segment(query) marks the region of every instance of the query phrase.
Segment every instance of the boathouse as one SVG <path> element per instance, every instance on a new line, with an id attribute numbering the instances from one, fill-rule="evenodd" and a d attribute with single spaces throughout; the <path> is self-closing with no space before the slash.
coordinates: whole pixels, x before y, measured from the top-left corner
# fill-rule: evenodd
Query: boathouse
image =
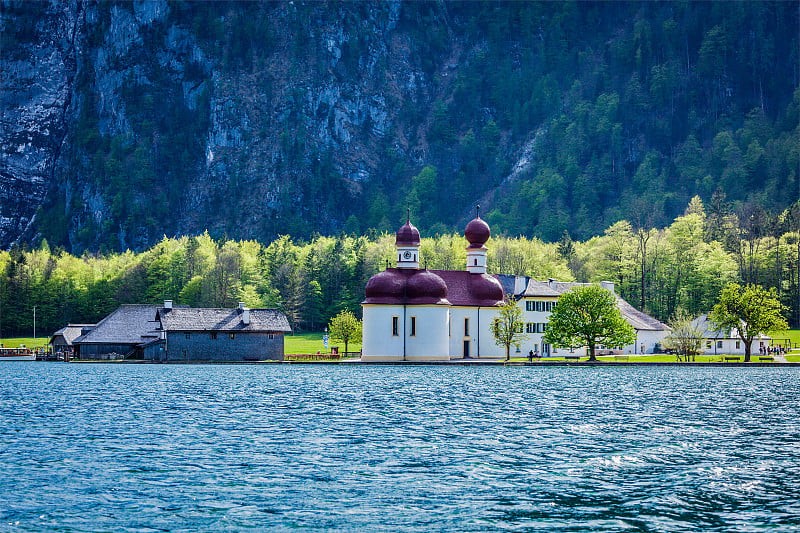
<path id="1" fill-rule="evenodd" d="M 235 309 L 173 307 L 172 301 L 166 301 L 164 306 L 157 309 L 155 316 L 160 345 L 158 350 L 149 349 L 145 356 L 150 359 L 168 362 L 195 361 L 237 362 L 256 361 L 281 361 L 284 356 L 284 334 L 292 332 L 286 316 L 276 309 L 249 309 L 242 303 Z"/>
<path id="2" fill-rule="evenodd" d="M 95 324 L 68 324 L 68 325 L 54 332 L 51 337 L 49 342 L 52 353 L 73 353 L 74 349 L 74 341 L 94 328 Z"/>
<path id="3" fill-rule="evenodd" d="M 76 358 L 92 360 L 105 359 L 140 359 L 144 356 L 143 349 L 146 344 L 158 339 L 157 324 L 155 319 L 158 306 L 152 305 L 123 305 L 103 319 L 93 328 L 73 341 Z"/>

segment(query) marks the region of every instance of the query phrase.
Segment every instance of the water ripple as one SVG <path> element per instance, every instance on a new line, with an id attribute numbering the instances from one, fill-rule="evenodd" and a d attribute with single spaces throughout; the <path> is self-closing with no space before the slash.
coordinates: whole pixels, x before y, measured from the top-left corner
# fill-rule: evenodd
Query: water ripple
<path id="1" fill-rule="evenodd" d="M 795 368 L 448 368 L 434 367 L 81 365 L 6 363 L 0 369 L 0 531 L 192 531 L 196 530 L 475 531 L 800 531 L 800 465 L 795 452 L 800 433 L 796 399 L 800 392 Z"/>

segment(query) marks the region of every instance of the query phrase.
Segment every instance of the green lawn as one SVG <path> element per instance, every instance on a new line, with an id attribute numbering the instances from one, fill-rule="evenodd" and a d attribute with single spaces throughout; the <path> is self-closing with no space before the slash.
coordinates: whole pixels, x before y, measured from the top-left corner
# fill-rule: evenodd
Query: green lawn
<path id="1" fill-rule="evenodd" d="M 768 333 L 768 335 L 774 339 L 778 344 L 780 340 L 789 339 L 793 344 L 795 343 L 800 344 L 800 329 L 789 330 L 777 331 Z"/>
<path id="2" fill-rule="evenodd" d="M 599 356 L 597 361 L 604 362 L 629 362 L 654 363 L 667 362 L 674 363 L 678 362 L 676 355 L 658 354 L 654 355 L 643 355 Z M 692 360 L 695 362 L 723 362 L 723 355 L 698 355 Z M 558 362 L 567 361 L 563 358 L 554 357 L 550 358 L 540 359 L 544 362 Z M 751 362 L 758 362 L 758 353 L 751 357 Z M 512 358 L 511 361 L 527 361 L 527 358 Z M 588 357 L 581 357 L 579 361 L 583 362 L 588 361 Z M 743 361 L 744 356 L 738 356 L 739 363 Z M 727 357 L 737 357 L 735 356 L 724 356 Z M 736 361 L 727 361 L 731 363 Z M 797 359 L 800 360 L 800 355 Z"/>
<path id="3" fill-rule="evenodd" d="M 37 337 L 34 342 L 34 338 L 16 338 L 0 339 L 0 343 L 7 348 L 16 348 L 22 345 L 29 348 L 47 347 L 49 341 L 49 337 Z"/>
<path id="4" fill-rule="evenodd" d="M 329 341 L 329 347 L 328 352 L 325 351 L 322 339 L 323 332 L 314 332 L 291 335 L 284 336 L 284 352 L 287 354 L 316 354 L 318 351 L 322 353 L 329 353 L 331 346 L 338 346 L 340 351 L 343 352 L 345 348 L 344 343 Z M 361 350 L 361 343 L 351 342 L 348 345 L 349 352 L 356 352 Z"/>

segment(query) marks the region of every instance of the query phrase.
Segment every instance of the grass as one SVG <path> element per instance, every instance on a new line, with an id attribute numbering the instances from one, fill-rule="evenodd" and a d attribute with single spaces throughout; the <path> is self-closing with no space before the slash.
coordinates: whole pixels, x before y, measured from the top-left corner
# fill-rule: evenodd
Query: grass
<path id="1" fill-rule="evenodd" d="M 638 355 L 598 356 L 598 362 L 626 362 L 649 363 L 662 363 L 664 362 L 675 363 L 679 362 L 675 355 L 661 354 L 653 355 Z M 722 357 L 738 357 L 739 362 L 743 362 L 744 356 L 702 355 L 696 355 L 692 362 L 725 362 Z M 540 360 L 546 362 L 562 362 L 567 360 L 562 357 L 553 357 Z M 527 358 L 513 358 L 510 360 L 520 362 L 527 361 Z M 758 362 L 758 353 L 751 357 L 751 362 Z M 588 357 L 584 356 L 578 360 L 582 362 L 588 361 Z M 795 360 L 800 361 L 800 354 Z M 729 362 L 737 362 L 735 361 L 726 361 Z M 787 360 L 792 360 L 787 357 Z"/>
<path id="2" fill-rule="evenodd" d="M 784 339 L 788 339 L 794 344 L 800 344 L 800 329 L 795 329 L 791 330 L 787 330 L 771 332 L 767 334 L 780 344 Z"/>
<path id="3" fill-rule="evenodd" d="M 323 332 L 310 332 L 301 334 L 287 335 L 284 338 L 284 352 L 287 354 L 316 354 L 318 351 L 322 353 L 329 353 L 332 346 L 338 346 L 340 351 L 343 352 L 345 348 L 344 343 L 329 340 L 329 350 L 325 350 L 322 339 Z M 348 345 L 349 352 L 356 352 L 361 350 L 361 343 L 357 342 L 350 342 Z"/>
<path id="4" fill-rule="evenodd" d="M 47 347 L 49 341 L 49 337 L 38 337 L 34 340 L 33 338 L 16 338 L 0 339 L 0 343 L 7 348 L 16 348 L 22 345 L 29 348 Z"/>

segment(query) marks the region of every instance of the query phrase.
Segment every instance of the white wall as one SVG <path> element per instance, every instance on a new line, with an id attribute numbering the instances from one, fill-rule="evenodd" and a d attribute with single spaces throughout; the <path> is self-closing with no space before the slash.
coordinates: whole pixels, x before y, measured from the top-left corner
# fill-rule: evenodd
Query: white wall
<path id="1" fill-rule="evenodd" d="M 448 329 L 448 306 L 438 305 L 440 306 L 406 306 L 406 360 L 430 361 L 435 360 L 449 360 L 449 346 L 447 333 Z M 416 330 L 415 335 L 411 337 L 411 317 L 415 317 Z"/>
<path id="2" fill-rule="evenodd" d="M 367 361 L 437 360 L 449 360 L 447 332 L 448 306 L 411 306 L 373 305 L 365 304 L 363 309 L 362 360 Z M 398 336 L 392 335 L 392 317 L 398 317 Z M 411 336 L 411 317 L 415 317 L 416 329 L 415 335 Z"/>
<path id="3" fill-rule="evenodd" d="M 403 312 L 402 306 L 375 305 L 362 305 L 363 311 L 362 352 L 362 360 L 369 361 L 403 360 L 403 322 L 402 318 Z M 392 316 L 399 316 L 399 336 L 392 336 Z"/>

